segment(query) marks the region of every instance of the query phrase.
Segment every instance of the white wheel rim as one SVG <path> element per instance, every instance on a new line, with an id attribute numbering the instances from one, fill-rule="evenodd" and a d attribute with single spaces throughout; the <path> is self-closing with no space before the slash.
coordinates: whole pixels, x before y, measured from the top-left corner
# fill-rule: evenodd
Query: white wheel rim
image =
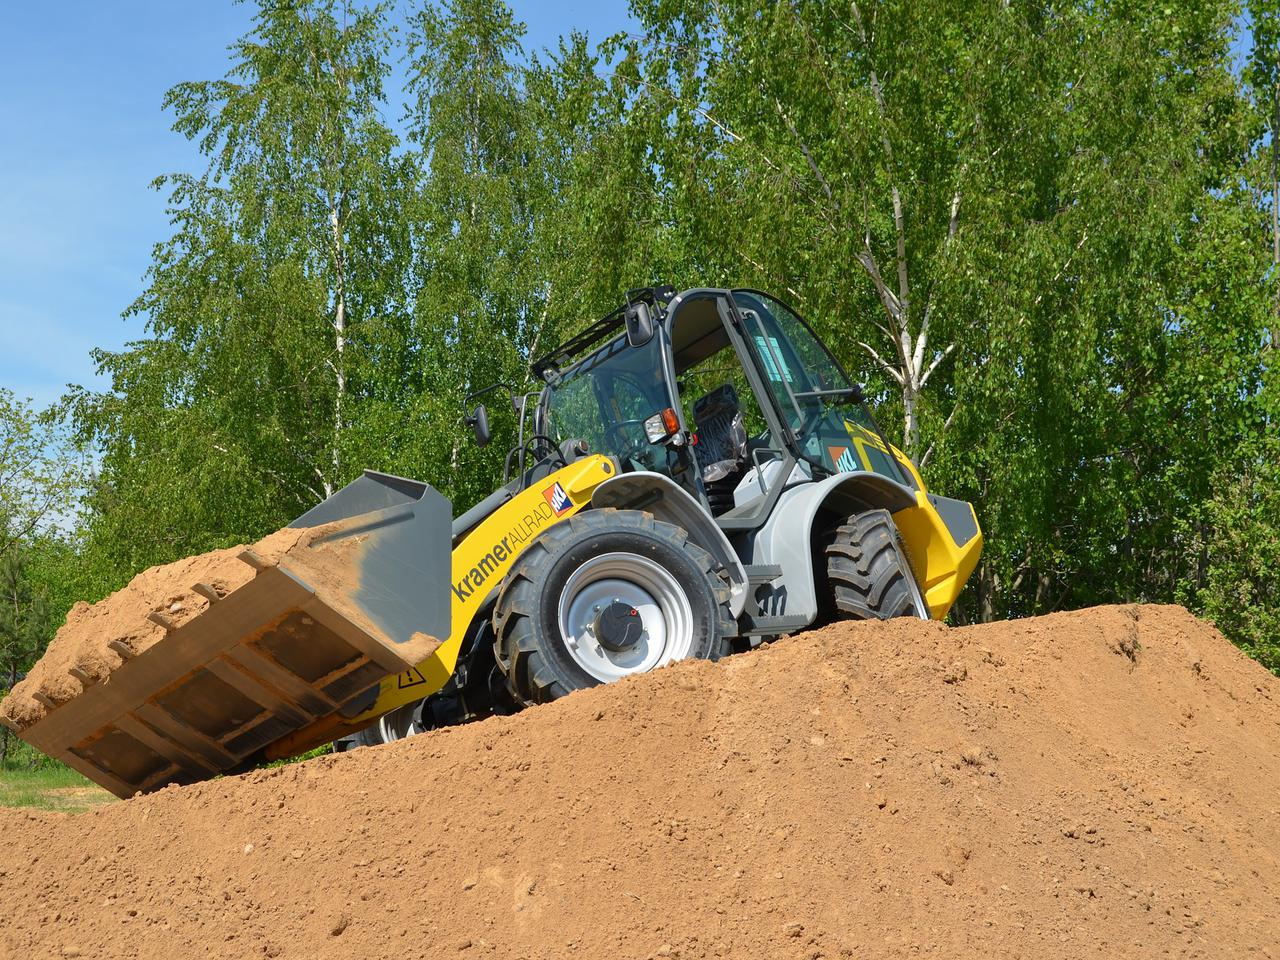
<path id="1" fill-rule="evenodd" d="M 694 631 L 694 616 L 688 596 L 670 572 L 647 558 L 627 553 L 607 553 L 584 562 L 567 580 L 558 601 L 558 624 L 565 648 L 576 663 L 597 680 L 610 682 L 632 674 L 642 673 L 692 654 Z M 639 642 L 625 651 L 612 651 L 601 645 L 593 633 L 594 618 L 604 607 L 618 601 L 638 611 L 643 629 Z"/>
<path id="2" fill-rule="evenodd" d="M 383 743 L 394 742 L 404 738 L 424 732 L 425 728 L 414 717 L 414 713 L 419 704 L 414 702 L 393 710 L 378 719 L 378 731 Z"/>

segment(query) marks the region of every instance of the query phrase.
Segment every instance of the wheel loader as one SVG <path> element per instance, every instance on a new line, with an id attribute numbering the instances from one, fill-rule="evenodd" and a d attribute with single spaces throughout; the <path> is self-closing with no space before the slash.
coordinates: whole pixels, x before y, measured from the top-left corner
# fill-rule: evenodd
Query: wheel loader
<path id="1" fill-rule="evenodd" d="M 979 558 L 983 537 L 972 505 L 929 492 L 912 460 L 885 440 L 856 385 L 804 320 L 783 301 L 757 290 L 653 287 L 628 292 L 625 303 L 531 365 L 540 390 L 524 393 L 497 385 L 479 394 L 507 391 L 519 425 L 502 487 L 454 519 L 447 499 L 425 484 L 370 471 L 290 525 L 310 535 L 299 548 L 275 559 L 243 554 L 257 575 L 225 597 L 207 588 L 208 609 L 21 733 L 121 796 L 243 769 L 333 742 L 338 749 L 393 741 L 425 730 L 513 711 L 686 658 L 714 659 L 834 618 L 945 617 Z M 482 401 L 466 419 L 481 445 L 490 439 L 488 410 Z"/>

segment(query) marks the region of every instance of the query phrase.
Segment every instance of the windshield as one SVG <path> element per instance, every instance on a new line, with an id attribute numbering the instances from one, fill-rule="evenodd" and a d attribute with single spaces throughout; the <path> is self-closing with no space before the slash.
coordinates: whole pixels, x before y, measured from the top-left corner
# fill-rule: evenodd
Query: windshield
<path id="1" fill-rule="evenodd" d="M 747 338 L 758 358 L 762 374 L 785 421 L 795 435 L 806 460 L 836 473 L 863 470 L 879 473 L 914 488 L 914 480 L 892 454 L 864 404 L 855 401 L 856 390 L 833 357 L 799 316 L 778 300 L 757 291 L 736 290 L 732 293 L 745 322 Z"/>
<path id="2" fill-rule="evenodd" d="M 644 420 L 674 404 L 668 387 L 663 350 L 664 336 L 659 332 L 645 346 L 633 347 L 621 336 L 570 368 L 550 385 L 544 402 L 544 431 L 558 443 L 571 439 L 585 440 L 591 451 L 616 456 L 623 468 L 654 470 L 672 474 L 674 452 L 667 446 L 648 443 L 643 426 Z"/>

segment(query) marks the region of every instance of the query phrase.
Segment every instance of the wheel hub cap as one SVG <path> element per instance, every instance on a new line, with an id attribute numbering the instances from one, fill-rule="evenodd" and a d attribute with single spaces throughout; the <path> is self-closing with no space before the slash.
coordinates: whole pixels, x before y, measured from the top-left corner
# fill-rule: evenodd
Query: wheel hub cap
<path id="1" fill-rule="evenodd" d="M 644 631 L 644 625 L 638 610 L 630 605 L 619 601 L 614 601 L 601 609 L 594 618 L 592 631 L 602 647 L 616 653 L 628 652 L 639 642 Z"/>
<path id="2" fill-rule="evenodd" d="M 694 616 L 690 601 L 673 574 L 652 560 L 634 554 L 617 552 L 599 555 L 584 562 L 566 581 L 557 604 L 558 625 L 567 652 L 588 674 L 605 683 L 690 656 L 694 645 Z"/>

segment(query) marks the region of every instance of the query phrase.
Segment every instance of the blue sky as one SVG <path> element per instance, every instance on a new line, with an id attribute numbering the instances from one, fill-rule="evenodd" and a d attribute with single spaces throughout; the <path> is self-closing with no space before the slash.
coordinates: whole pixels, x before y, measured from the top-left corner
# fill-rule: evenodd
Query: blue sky
<path id="1" fill-rule="evenodd" d="M 160 109 L 164 91 L 179 81 L 222 77 L 228 66 L 226 46 L 249 29 L 255 5 L 222 0 L 113 0 L 109 3 L 13 4 L 4 14 L 9 41 L 0 60 L 0 315 L 0 384 L 43 406 L 58 399 L 68 383 L 101 385 L 88 352 L 96 345 L 112 349 L 143 335 L 142 322 L 119 317 L 140 291 L 153 244 L 169 235 L 163 195 L 147 188 L 154 176 L 169 172 L 202 170 L 204 165 L 194 146 L 170 130 L 171 118 Z M 633 26 L 624 0 L 507 0 L 527 27 L 526 50 L 554 46 L 559 36 L 580 28 L 594 40 Z"/>

